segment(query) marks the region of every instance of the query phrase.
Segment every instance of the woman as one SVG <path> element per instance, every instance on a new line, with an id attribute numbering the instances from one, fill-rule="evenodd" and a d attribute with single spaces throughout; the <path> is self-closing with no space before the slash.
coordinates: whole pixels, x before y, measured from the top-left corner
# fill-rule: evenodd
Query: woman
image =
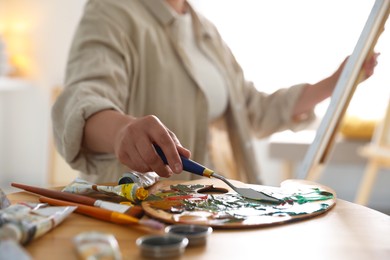
<path id="1" fill-rule="evenodd" d="M 302 84 L 279 90 L 270 95 L 257 91 L 253 84 L 245 80 L 242 69 L 212 23 L 198 13 L 185 0 L 134 0 L 122 1 L 94 0 L 87 3 L 70 51 L 66 74 L 65 88 L 55 104 L 52 113 L 55 139 L 60 152 L 71 166 L 81 171 L 81 177 L 96 182 L 116 181 L 125 171 L 154 172 L 163 177 L 182 172 L 181 155 L 207 165 L 214 163 L 213 167 L 235 163 L 230 168 L 229 176 L 254 183 L 261 183 L 251 141 L 252 135 L 260 138 L 285 129 L 297 130 L 304 127 L 314 119 L 314 106 L 331 95 L 345 62 L 330 76 L 314 85 Z M 231 149 L 234 159 L 224 163 L 210 162 L 214 154 L 219 155 Z M 376 61 L 376 54 L 365 63 L 366 78 L 372 75 Z M 159 145 L 166 155 L 169 165 L 164 165 L 154 149 L 153 144 Z M 225 149 L 211 153 L 217 146 Z M 179 178 L 188 179 L 191 175 L 180 175 Z"/>

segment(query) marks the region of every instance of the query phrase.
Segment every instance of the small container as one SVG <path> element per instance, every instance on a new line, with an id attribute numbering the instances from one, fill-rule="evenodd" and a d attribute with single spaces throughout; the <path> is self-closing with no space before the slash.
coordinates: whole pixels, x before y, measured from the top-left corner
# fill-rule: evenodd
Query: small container
<path id="1" fill-rule="evenodd" d="M 176 224 L 178 225 L 173 225 L 165 227 L 165 231 L 167 234 L 171 234 L 183 236 L 188 238 L 189 242 L 189 246 L 193 246 L 202 245 L 206 244 L 207 240 L 207 237 L 211 234 L 213 230 L 211 227 L 207 226 L 196 225 L 188 224 Z"/>
<path id="2" fill-rule="evenodd" d="M 76 248 L 80 260 L 99 259 L 104 259 L 121 260 L 122 256 L 119 247 L 119 245 L 114 235 L 111 234 L 92 231 L 87 231 L 77 235 L 73 238 L 73 242 Z"/>
<path id="3" fill-rule="evenodd" d="M 136 240 L 136 245 L 141 249 L 141 255 L 146 257 L 159 258 L 167 258 L 176 257 L 182 254 L 189 242 L 187 238 L 183 236 L 168 234 L 162 235 L 149 235 L 141 237 Z"/>

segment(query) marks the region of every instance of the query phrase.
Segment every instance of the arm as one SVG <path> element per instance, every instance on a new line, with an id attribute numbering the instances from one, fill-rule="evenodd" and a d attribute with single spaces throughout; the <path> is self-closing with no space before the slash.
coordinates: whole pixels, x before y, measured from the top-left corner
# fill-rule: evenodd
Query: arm
<path id="1" fill-rule="evenodd" d="M 90 160 L 97 159 L 101 153 L 115 154 L 117 160 L 131 169 L 139 172 L 154 171 L 163 176 L 168 176 L 173 172 L 177 173 L 181 172 L 181 164 L 179 153 L 185 156 L 189 156 L 189 151 L 181 147 L 175 135 L 164 126 L 159 119 L 153 116 L 136 118 L 123 114 L 127 109 L 130 92 L 129 86 L 134 76 L 133 61 L 129 56 L 136 56 L 133 43 L 123 32 L 128 32 L 127 23 L 123 23 L 124 18 L 112 2 L 91 1 L 88 2 L 72 43 L 67 65 L 66 78 L 66 87 L 54 105 L 52 114 L 55 139 L 64 158 L 75 168 L 93 174 L 96 167 Z M 170 166 L 165 166 L 152 147 L 153 143 L 159 145 L 166 155 Z"/>
<path id="2" fill-rule="evenodd" d="M 324 79 L 313 85 L 307 84 L 300 96 L 293 110 L 292 117 L 297 120 L 308 111 L 312 110 L 316 105 L 327 98 L 331 96 L 341 74 L 346 63 L 348 59 L 347 57 L 341 64 L 337 70 L 329 77 Z M 364 62 L 363 66 L 364 74 L 365 76 L 363 80 L 367 79 L 373 74 L 375 65 L 377 64 L 377 58 L 379 54 L 375 53 Z"/>

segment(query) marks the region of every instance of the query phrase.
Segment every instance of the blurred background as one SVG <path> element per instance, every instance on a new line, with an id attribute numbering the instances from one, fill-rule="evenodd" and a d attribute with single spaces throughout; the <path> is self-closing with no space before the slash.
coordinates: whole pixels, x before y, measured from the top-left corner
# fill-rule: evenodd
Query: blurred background
<path id="1" fill-rule="evenodd" d="M 66 60 L 73 34 L 82 13 L 85 0 L 0 0 L 0 187 L 7 192 L 15 191 L 9 186 L 10 182 L 20 182 L 38 186 L 63 185 L 77 176 L 56 153 L 52 143 L 50 115 L 51 106 L 63 83 Z M 347 55 L 351 54 L 374 4 L 374 0 L 322 0 L 318 1 L 302 0 L 259 1 L 253 0 L 191 0 L 192 4 L 207 17 L 214 22 L 244 69 L 247 78 L 255 83 L 259 90 L 271 93 L 277 89 L 304 82 L 313 83 L 331 74 Z M 319 120 L 307 130 L 300 133 L 284 132 L 263 140 L 256 140 L 257 156 L 260 163 L 262 178 L 265 185 L 278 186 L 286 178 L 297 177 L 297 170 L 314 135 L 317 127 L 329 104 L 328 99 L 316 109 Z M 374 50 L 381 53 L 378 59 L 379 63 L 374 76 L 359 86 L 346 113 L 370 122 L 379 122 L 383 116 L 389 100 L 390 78 L 390 33 L 384 31 Z M 328 163 L 318 181 L 333 188 L 341 199 L 354 201 L 367 164 L 365 158 L 343 159 L 349 153 L 357 153 L 357 148 L 370 142 L 370 137 L 344 141 L 350 150 L 340 151 L 340 157 Z M 387 168 L 379 171 L 367 205 L 383 212 L 390 213 L 390 175 Z M 283 150 L 286 154 L 276 151 L 273 147 Z M 291 143 L 299 146 L 299 153 Z"/>

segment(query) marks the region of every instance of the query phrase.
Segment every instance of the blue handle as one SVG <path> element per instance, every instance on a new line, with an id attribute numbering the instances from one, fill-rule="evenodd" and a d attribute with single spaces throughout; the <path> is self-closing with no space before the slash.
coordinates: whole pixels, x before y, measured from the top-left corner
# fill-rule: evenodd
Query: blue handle
<path id="1" fill-rule="evenodd" d="M 180 155 L 182 162 L 183 166 L 183 170 L 192 173 L 202 176 L 204 176 L 204 173 L 207 168 L 200 164 L 185 157 Z M 167 160 L 163 152 L 159 146 L 155 145 L 154 144 L 155 149 L 165 164 L 168 164 Z"/>

